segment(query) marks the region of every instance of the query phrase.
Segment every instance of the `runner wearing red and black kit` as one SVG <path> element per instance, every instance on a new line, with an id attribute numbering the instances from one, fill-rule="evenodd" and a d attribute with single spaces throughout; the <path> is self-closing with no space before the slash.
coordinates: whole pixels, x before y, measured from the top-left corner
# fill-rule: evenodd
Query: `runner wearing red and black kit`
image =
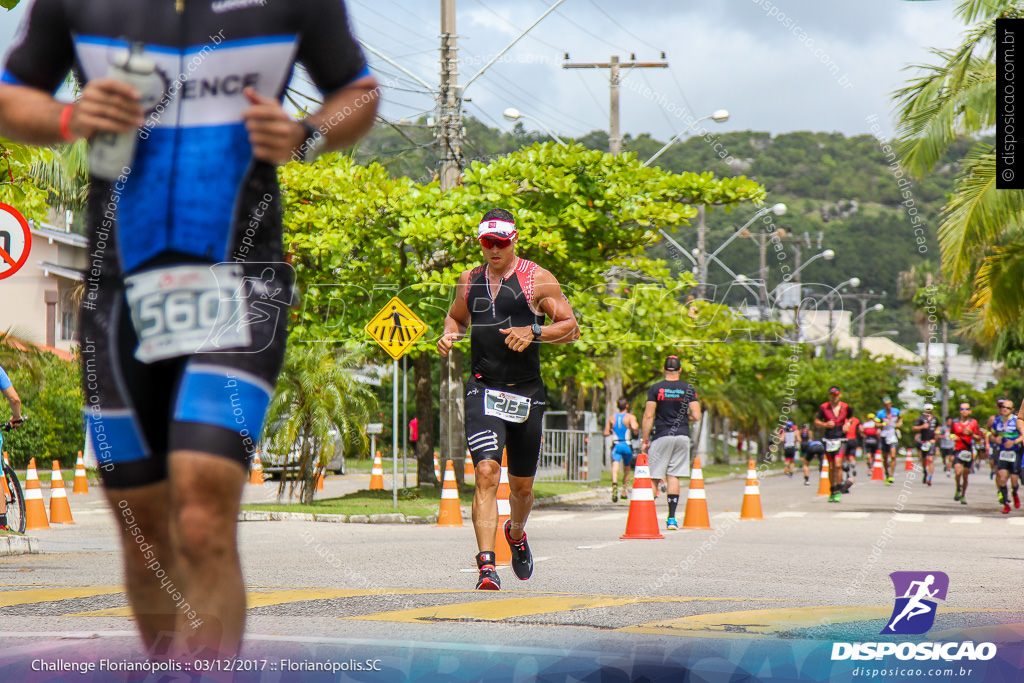
<path id="1" fill-rule="evenodd" d="M 954 452 L 954 476 L 956 484 L 956 492 L 954 500 L 966 505 L 966 491 L 970 472 L 974 457 L 974 450 L 977 440 L 981 438 L 981 431 L 977 420 L 970 416 L 971 410 L 969 403 L 960 403 L 959 408 L 959 417 L 953 420 L 951 428 L 952 433 L 955 437 Z"/>
<path id="2" fill-rule="evenodd" d="M 856 460 L 857 450 L 860 446 L 860 419 L 852 415 L 847 421 L 845 428 L 846 436 L 846 440 L 843 447 L 844 453 L 843 471 L 847 473 L 848 478 L 856 477 Z"/>
<path id="3" fill-rule="evenodd" d="M 865 421 L 861 422 L 860 429 L 863 436 L 863 450 L 866 462 L 866 467 L 869 472 L 872 470 L 875 456 L 878 451 L 880 443 L 880 433 L 878 428 L 878 424 L 873 415 L 869 414 Z"/>
<path id="4" fill-rule="evenodd" d="M 829 391 L 831 399 L 821 405 L 815 418 L 815 424 L 824 430 L 823 438 L 825 446 L 825 455 L 829 463 L 829 475 L 831 491 L 829 502 L 840 502 L 842 477 L 841 470 L 842 459 L 841 454 L 843 442 L 846 438 L 845 423 L 854 415 L 851 407 L 840 399 L 841 392 L 838 386 L 832 386 Z"/>
<path id="5" fill-rule="evenodd" d="M 507 448 L 510 516 L 504 527 L 504 537 L 511 550 L 511 568 L 519 580 L 526 580 L 532 575 L 533 562 L 524 527 L 533 504 L 533 482 L 539 462 L 546 394 L 540 371 L 540 343 L 569 343 L 579 338 L 579 328 L 570 306 L 554 276 L 535 263 L 515 255 L 518 234 L 513 215 L 504 209 L 494 209 L 486 213 L 476 231 L 486 263 L 460 275 L 456 296 L 445 320 L 444 332 L 438 342 L 438 352 L 445 357 L 470 328 L 471 350 L 471 376 L 465 391 L 465 434 L 475 468 L 476 489 L 472 515 L 478 550 L 476 558 L 479 574 L 476 589 L 499 590 L 501 581 L 495 568 L 495 529 L 498 518 L 496 496 L 503 448 Z M 543 325 L 548 316 L 552 323 Z"/>

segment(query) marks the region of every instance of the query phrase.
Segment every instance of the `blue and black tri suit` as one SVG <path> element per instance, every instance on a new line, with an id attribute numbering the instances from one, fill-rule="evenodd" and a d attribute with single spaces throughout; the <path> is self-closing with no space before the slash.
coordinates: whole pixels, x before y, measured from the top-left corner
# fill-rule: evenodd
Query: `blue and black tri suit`
<path id="1" fill-rule="evenodd" d="M 152 90 L 142 102 L 147 112 L 132 165 L 114 182 L 92 177 L 86 216 L 89 244 L 80 332 L 89 433 L 107 486 L 118 488 L 146 485 L 166 478 L 166 454 L 174 449 L 220 454 L 246 464 L 257 442 L 283 356 L 293 277 L 282 253 L 282 209 L 275 166 L 255 159 L 241 115 L 250 106 L 242 91 L 249 86 L 264 96 L 282 98 L 296 62 L 301 62 L 325 96 L 368 74 L 366 60 L 351 33 L 343 0 L 183 0 L 35 0 L 5 66 L 2 82 L 56 92 L 72 69 L 81 83 L 107 76 L 111 56 L 133 44 L 157 65 Z M 243 281 L 258 283 L 238 292 L 253 312 L 250 343 L 217 353 L 192 353 L 144 363 L 135 358 L 138 337 L 128 312 L 123 278 L 162 267 L 238 263 Z"/>
<path id="2" fill-rule="evenodd" d="M 1016 414 L 1005 418 L 1000 415 L 995 417 L 992 426 L 992 431 L 995 437 L 994 457 L 996 458 L 998 470 L 1006 470 L 1012 475 L 1021 473 L 1021 460 L 1022 446 L 1013 442 L 1020 437 L 1019 425 Z"/>
<path id="3" fill-rule="evenodd" d="M 621 461 L 624 467 L 633 467 L 633 451 L 628 438 L 629 429 L 625 423 L 626 412 L 621 412 L 615 414 L 612 429 L 615 438 L 611 456 L 613 461 Z"/>
<path id="4" fill-rule="evenodd" d="M 471 271 L 466 293 L 466 301 L 471 317 L 470 333 L 471 345 L 471 377 L 466 387 L 465 402 L 465 434 L 474 464 L 487 459 L 501 462 L 503 448 L 507 447 L 509 475 L 529 478 L 536 474 L 540 453 L 544 412 L 546 408 L 546 391 L 540 374 L 540 345 L 535 341 L 520 353 L 507 347 L 501 329 L 543 324 L 546 315 L 533 307 L 535 263 L 518 257 L 512 273 L 500 281 L 496 296 L 491 297 L 486 264 Z M 531 399 L 528 416 L 524 422 L 512 422 L 485 412 L 485 399 L 488 390 L 506 392 Z"/>

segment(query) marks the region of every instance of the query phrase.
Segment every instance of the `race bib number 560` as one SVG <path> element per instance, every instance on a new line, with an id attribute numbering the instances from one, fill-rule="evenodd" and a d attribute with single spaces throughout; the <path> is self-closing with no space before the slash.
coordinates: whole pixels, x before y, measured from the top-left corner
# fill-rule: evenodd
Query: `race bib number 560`
<path id="1" fill-rule="evenodd" d="M 252 343 L 248 324 L 246 299 L 240 295 L 243 271 L 239 264 L 215 265 L 182 265 L 148 271 L 125 278 L 127 299 L 133 326 L 140 342 L 134 356 L 145 363 L 192 354 L 244 347 Z"/>

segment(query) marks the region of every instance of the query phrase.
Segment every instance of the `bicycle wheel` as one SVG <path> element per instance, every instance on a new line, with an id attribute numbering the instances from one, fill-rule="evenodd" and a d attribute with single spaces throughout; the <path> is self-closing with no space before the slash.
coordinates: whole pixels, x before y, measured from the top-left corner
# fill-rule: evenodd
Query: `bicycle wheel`
<path id="1" fill-rule="evenodd" d="M 23 534 L 26 530 L 26 503 L 21 485 L 13 468 L 5 464 L 3 468 L 10 494 L 6 496 L 8 527 L 12 530 Z"/>

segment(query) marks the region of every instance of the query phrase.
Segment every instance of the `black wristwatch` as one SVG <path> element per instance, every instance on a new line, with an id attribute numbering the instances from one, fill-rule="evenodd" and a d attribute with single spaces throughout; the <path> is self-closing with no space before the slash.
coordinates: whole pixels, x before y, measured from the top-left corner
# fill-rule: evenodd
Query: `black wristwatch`
<path id="1" fill-rule="evenodd" d="M 323 151 L 326 144 L 326 137 L 311 123 L 305 119 L 298 120 L 298 122 L 306 132 L 306 136 L 300 148 L 301 156 L 301 160 L 305 163 L 311 163 L 317 159 Z"/>
<path id="2" fill-rule="evenodd" d="M 542 334 L 542 328 L 540 324 L 535 323 L 531 325 L 531 330 L 533 334 L 533 338 L 536 342 L 541 336 Z"/>

